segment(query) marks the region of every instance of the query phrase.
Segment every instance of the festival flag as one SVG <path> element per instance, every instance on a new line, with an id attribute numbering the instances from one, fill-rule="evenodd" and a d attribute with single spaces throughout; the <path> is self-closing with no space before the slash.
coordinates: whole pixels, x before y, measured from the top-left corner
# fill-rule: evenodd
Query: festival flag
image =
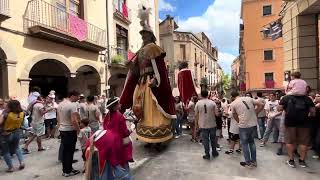
<path id="1" fill-rule="evenodd" d="M 282 37 L 282 25 L 281 20 L 278 20 L 270 24 L 270 37 L 271 37 L 273 41 L 281 37 Z"/>

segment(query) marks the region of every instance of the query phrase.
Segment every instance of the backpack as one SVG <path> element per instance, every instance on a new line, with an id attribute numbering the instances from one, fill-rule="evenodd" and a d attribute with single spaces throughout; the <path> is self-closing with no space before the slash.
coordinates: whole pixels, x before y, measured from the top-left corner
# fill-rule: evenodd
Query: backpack
<path id="1" fill-rule="evenodd" d="M 308 114 L 309 112 L 309 108 L 306 101 L 305 97 L 289 97 L 287 106 L 286 111 L 286 115 L 287 119 L 291 120 L 302 121 L 303 119 L 297 117 L 301 117 L 302 114 Z"/>

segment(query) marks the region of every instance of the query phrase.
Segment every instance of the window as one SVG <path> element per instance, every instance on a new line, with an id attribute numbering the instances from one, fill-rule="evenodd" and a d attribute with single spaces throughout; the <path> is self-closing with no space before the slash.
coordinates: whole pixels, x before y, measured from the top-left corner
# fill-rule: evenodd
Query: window
<path id="1" fill-rule="evenodd" d="M 273 50 L 264 50 L 264 59 L 265 61 L 272 60 L 273 60 Z"/>
<path id="2" fill-rule="evenodd" d="M 115 7 L 117 10 L 122 12 L 122 5 L 127 3 L 126 2 L 125 0 L 114 0 L 114 3 Z"/>
<path id="3" fill-rule="evenodd" d="M 117 54 L 123 55 L 123 57 L 127 57 L 128 43 L 128 30 L 118 25 L 116 25 L 116 37 L 117 43 L 116 41 L 117 45 Z"/>
<path id="4" fill-rule="evenodd" d="M 80 0 L 70 0 L 69 9 L 71 14 L 75 15 L 79 17 L 81 16 L 80 5 Z"/>
<path id="5" fill-rule="evenodd" d="M 263 6 L 263 16 L 268 16 L 272 14 L 272 6 L 270 5 L 265 5 L 267 6 Z"/>
<path id="6" fill-rule="evenodd" d="M 57 7 L 61 10 L 66 11 L 66 12 L 79 17 L 82 18 L 83 18 L 82 0 L 56 0 Z"/>
<path id="7" fill-rule="evenodd" d="M 274 76 L 273 73 L 265 73 L 265 82 L 269 81 L 273 81 L 274 80 Z"/>
<path id="8" fill-rule="evenodd" d="M 181 60 L 186 60 L 186 46 L 182 44 L 181 43 L 180 48 Z"/>

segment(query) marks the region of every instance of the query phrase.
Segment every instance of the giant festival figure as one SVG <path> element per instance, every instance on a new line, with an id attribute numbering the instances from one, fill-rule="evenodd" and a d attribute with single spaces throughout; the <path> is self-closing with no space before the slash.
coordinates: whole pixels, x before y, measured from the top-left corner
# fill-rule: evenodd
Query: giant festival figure
<path id="1" fill-rule="evenodd" d="M 162 48 L 155 44 L 156 38 L 149 24 L 149 19 L 150 9 L 143 7 L 139 12 L 140 23 L 143 29 L 140 32 L 143 41 L 143 45 L 133 58 L 128 64 L 129 70 L 126 82 L 120 100 L 122 110 L 133 108 L 132 109 L 138 120 L 136 130 L 138 139 L 141 141 L 152 144 L 165 142 L 171 139 L 173 135 L 172 132 L 171 120 L 176 118 L 175 111 L 174 101 L 168 77 L 166 66 L 164 59 L 166 54 Z"/>
<path id="2" fill-rule="evenodd" d="M 190 69 L 188 69 L 188 62 L 184 61 L 182 62 L 181 62 L 179 66 L 178 81 L 178 87 L 181 99 L 184 104 L 184 105 L 188 106 L 189 101 L 190 101 L 193 96 L 197 96 L 196 88 L 193 77 L 192 78 L 192 73 Z"/>

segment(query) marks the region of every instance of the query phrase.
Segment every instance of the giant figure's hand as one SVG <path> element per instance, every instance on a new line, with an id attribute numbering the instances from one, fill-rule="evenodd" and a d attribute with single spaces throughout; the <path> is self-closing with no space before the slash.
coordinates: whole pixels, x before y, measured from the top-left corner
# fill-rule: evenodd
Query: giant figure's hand
<path id="1" fill-rule="evenodd" d="M 156 78 L 152 78 L 150 82 L 149 81 L 149 86 L 150 88 L 154 88 L 158 86 L 157 85 L 158 83 Z"/>

